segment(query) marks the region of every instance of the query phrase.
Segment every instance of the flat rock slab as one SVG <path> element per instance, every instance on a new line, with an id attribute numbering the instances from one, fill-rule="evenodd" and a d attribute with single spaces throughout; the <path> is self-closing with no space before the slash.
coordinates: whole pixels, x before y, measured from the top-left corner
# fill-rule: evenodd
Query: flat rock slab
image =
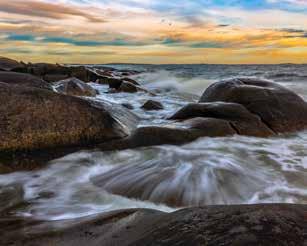
<path id="1" fill-rule="evenodd" d="M 23 219 L 5 218 L 0 219 L 0 245 L 27 246 L 53 245 L 62 246 L 102 246 L 143 246 L 156 245 L 167 246 L 171 245 L 220 246 L 230 245 L 243 246 L 247 245 L 302 246 L 307 245 L 307 205 L 274 204 L 268 205 L 211 206 L 196 208 L 189 208 L 170 213 L 165 213 L 157 211 L 144 209 L 135 209 L 116 211 L 96 216 L 85 217 L 81 219 L 52 222 L 35 221 Z"/>

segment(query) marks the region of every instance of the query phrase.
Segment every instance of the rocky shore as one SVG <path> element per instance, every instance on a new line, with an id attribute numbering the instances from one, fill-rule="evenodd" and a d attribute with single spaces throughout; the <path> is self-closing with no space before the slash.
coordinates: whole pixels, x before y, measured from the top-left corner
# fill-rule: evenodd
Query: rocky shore
<path id="1" fill-rule="evenodd" d="M 96 84 L 108 86 L 105 97 L 111 94 L 132 93 L 143 93 L 155 98 L 156 92 L 151 91 L 132 78 L 138 71 L 116 69 L 108 67 L 67 66 L 58 64 L 39 63 L 35 64 L 20 62 L 8 58 L 0 57 L 0 174 L 17 170 L 41 167 L 43 163 L 55 158 L 82 148 L 96 148 L 104 151 L 128 149 L 165 144 L 179 145 L 193 141 L 201 137 L 219 137 L 235 135 L 250 136 L 265 138 L 307 129 L 307 103 L 299 95 L 276 83 L 260 79 L 238 78 L 215 82 L 205 90 L 198 102 L 188 103 L 180 109 L 169 114 L 160 125 L 141 125 L 139 117 L 132 111 L 132 105 L 94 99 L 100 93 L 91 85 Z M 119 211 L 72 221 L 65 221 L 64 229 L 54 223 L 8 216 L 11 206 L 18 206 L 19 201 L 16 197 L 16 189 L 6 189 L 0 195 L 4 200 L 10 196 L 13 205 L 1 205 L 0 232 L 1 230 L 0 245 L 43 245 L 78 245 L 307 245 L 307 205 L 262 205 L 214 206 L 184 209 L 169 214 L 146 209 Z M 127 190 L 109 184 L 106 191 L 138 199 L 142 196 L 142 186 Z M 140 108 L 153 114 L 164 109 L 164 105 L 157 100 L 148 99 Z M 116 176 L 115 172 L 92 179 L 95 185 L 106 188 L 106 184 Z M 168 205 L 185 206 L 175 197 L 164 202 Z"/>

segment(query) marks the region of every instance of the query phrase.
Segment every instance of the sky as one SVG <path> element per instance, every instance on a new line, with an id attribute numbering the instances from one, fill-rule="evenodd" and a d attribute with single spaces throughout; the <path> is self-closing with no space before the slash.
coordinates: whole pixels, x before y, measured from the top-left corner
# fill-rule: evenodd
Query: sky
<path id="1" fill-rule="evenodd" d="M 95 64 L 102 63 L 137 63 L 170 64 L 210 63 L 225 64 L 307 63 L 307 0 L 231 0 L 227 1 L 215 0 L 175 0 L 169 1 L 161 0 L 0 0 L 0 55 L 19 60 L 35 62 L 46 62 Z"/>

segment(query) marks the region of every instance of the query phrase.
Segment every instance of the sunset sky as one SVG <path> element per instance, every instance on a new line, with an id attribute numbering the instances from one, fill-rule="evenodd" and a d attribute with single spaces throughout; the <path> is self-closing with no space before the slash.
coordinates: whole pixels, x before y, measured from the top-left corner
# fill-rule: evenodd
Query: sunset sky
<path id="1" fill-rule="evenodd" d="M 108 63 L 112 62 L 127 63 L 275 63 L 307 63 L 307 0 L 231 0 L 227 1 L 213 0 L 168 1 L 162 0 L 0 0 L 0 56 L 5 56 L 20 60 L 36 62 L 41 61 L 65 63 Z"/>

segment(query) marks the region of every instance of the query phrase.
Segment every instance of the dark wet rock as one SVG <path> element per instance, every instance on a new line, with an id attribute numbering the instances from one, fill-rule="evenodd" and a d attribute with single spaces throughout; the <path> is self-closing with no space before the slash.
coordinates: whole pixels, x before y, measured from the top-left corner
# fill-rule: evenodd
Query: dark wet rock
<path id="1" fill-rule="evenodd" d="M 8 58 L 4 57 L 0 57 L 0 70 L 5 71 L 11 71 L 15 69 L 22 68 L 25 66 L 21 63 L 15 60 Z"/>
<path id="2" fill-rule="evenodd" d="M 164 109 L 163 105 L 160 102 L 152 100 L 150 100 L 146 101 L 143 105 L 142 108 L 146 110 L 160 110 Z"/>
<path id="3" fill-rule="evenodd" d="M 140 86 L 140 84 L 136 81 L 130 78 L 126 77 L 122 78 L 123 81 L 126 81 L 138 86 Z"/>
<path id="4" fill-rule="evenodd" d="M 169 119 L 176 120 L 182 120 L 196 117 L 200 117 L 213 118 L 225 120 L 232 126 L 237 133 L 241 135 L 245 135 L 261 137 L 265 137 L 270 136 L 276 134 L 263 122 L 259 116 L 248 111 L 243 105 L 235 103 L 214 102 L 212 103 L 195 103 L 189 104 L 181 109 Z"/>
<path id="5" fill-rule="evenodd" d="M 30 87 L 34 87 L 43 89 L 52 90 L 52 87 L 46 82 L 40 78 L 29 74 L 20 73 L 12 72 L 0 72 L 0 82 L 2 82 L 13 85 L 17 85 Z"/>
<path id="6" fill-rule="evenodd" d="M 16 184 L 12 184 L 14 185 L 1 186 L 0 184 L 0 211 L 3 211 L 10 208 L 15 206 L 23 202 L 23 199 L 24 193 L 22 185 Z"/>
<path id="7" fill-rule="evenodd" d="M 61 146 L 83 146 L 88 144 L 92 144 L 118 138 L 122 138 L 130 134 L 131 127 L 135 128 L 136 117 L 131 113 L 119 106 L 114 106 L 109 103 L 96 103 L 87 101 L 80 98 L 59 94 L 51 91 L 28 87 L 7 85 L 6 83 L 0 83 L 0 150 L 5 151 L 28 150 L 58 147 Z"/>
<path id="8" fill-rule="evenodd" d="M 237 103 L 242 105 L 248 109 L 252 113 L 259 116 L 264 124 L 265 124 L 276 133 L 282 133 L 302 130 L 307 128 L 307 104 L 303 99 L 293 92 L 278 84 L 268 81 L 255 79 L 241 78 L 236 79 L 231 79 L 215 83 L 208 88 L 203 94 L 199 102 L 214 102 L 219 101 Z"/>
<path id="9" fill-rule="evenodd" d="M 147 126 L 138 128 L 129 136 L 127 138 L 116 141 L 111 141 L 105 144 L 99 145 L 100 149 L 105 150 L 125 149 L 166 144 L 182 144 L 193 141 L 200 137 L 215 137 L 231 135 L 236 134 L 236 132 L 227 121 L 218 119 L 210 118 L 195 118 L 186 120 L 176 124 L 175 123 L 167 125 L 159 126 Z"/>
<path id="10" fill-rule="evenodd" d="M 27 219 L 0 219 L 0 230 L 1 234 L 0 245 L 25 246 L 38 246 L 43 245 L 76 246 L 82 245 L 95 246 L 101 245 L 108 246 L 118 245 L 123 246 L 145 246 L 155 245 L 167 246 L 171 245 L 220 246 L 270 245 L 274 246 L 307 245 L 307 221 L 306 217 L 307 205 L 273 204 L 264 205 L 209 206 L 183 209 L 172 213 L 165 213 L 153 210 L 143 209 L 133 209 L 116 211 L 96 216 L 91 216 L 79 219 L 54 222 L 46 222 Z"/>
<path id="11" fill-rule="evenodd" d="M 138 87 L 132 83 L 124 81 L 123 81 L 120 86 L 118 90 L 121 92 L 133 93 L 138 92 Z"/>
<path id="12" fill-rule="evenodd" d="M 133 105 L 132 105 L 128 103 L 123 103 L 122 106 L 128 109 L 133 110 L 134 109 Z"/>
<path id="13" fill-rule="evenodd" d="M 103 76 L 99 78 L 99 83 L 101 84 L 105 84 L 109 85 L 110 88 L 113 88 L 118 90 L 120 87 L 123 81 L 120 79 L 111 77 Z"/>
<path id="14" fill-rule="evenodd" d="M 57 92 L 62 93 L 67 95 L 78 96 L 82 96 L 95 97 L 97 94 L 96 90 L 89 85 L 78 79 L 73 77 L 65 80 L 59 81 L 56 84 L 55 82 L 55 87 L 54 87 Z"/>

